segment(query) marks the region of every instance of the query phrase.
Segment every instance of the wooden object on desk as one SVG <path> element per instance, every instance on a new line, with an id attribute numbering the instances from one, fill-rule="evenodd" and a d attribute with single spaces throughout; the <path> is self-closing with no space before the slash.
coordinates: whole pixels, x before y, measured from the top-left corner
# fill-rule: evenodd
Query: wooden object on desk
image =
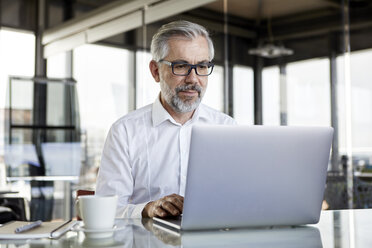
<path id="1" fill-rule="evenodd" d="M 79 217 L 79 213 L 80 211 L 78 209 L 79 206 L 76 203 L 76 201 L 79 196 L 86 195 L 94 195 L 95 193 L 95 191 L 91 190 L 77 190 L 76 194 L 75 207 L 77 214 L 76 216 L 77 220 L 82 220 L 80 216 Z"/>

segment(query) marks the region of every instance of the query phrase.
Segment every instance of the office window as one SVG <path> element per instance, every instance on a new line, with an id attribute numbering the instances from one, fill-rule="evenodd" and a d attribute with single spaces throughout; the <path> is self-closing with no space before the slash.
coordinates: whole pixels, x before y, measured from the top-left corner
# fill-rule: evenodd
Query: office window
<path id="1" fill-rule="evenodd" d="M 263 107 L 263 125 L 280 125 L 280 108 L 280 73 L 278 67 L 269 67 L 263 69 L 262 74 L 262 85 Z"/>
<path id="2" fill-rule="evenodd" d="M 74 84 L 54 83 L 50 82 L 47 86 L 47 125 L 69 125 L 71 121 L 71 115 L 73 115 L 70 108 L 71 104 L 73 105 L 77 105 L 73 112 L 76 112 L 78 118 L 79 115 L 78 102 L 76 91 L 76 85 Z M 71 77 L 66 68 L 70 66 L 68 63 L 66 53 L 61 53 L 47 58 L 47 78 L 67 78 Z M 60 132 L 59 136 L 63 136 L 65 132 Z M 63 141 L 63 138 L 59 139 Z"/>
<path id="3" fill-rule="evenodd" d="M 158 96 L 160 91 L 160 84 L 154 80 L 152 76 L 149 68 L 149 64 L 152 58 L 151 53 L 144 51 L 137 51 L 135 57 L 136 55 L 136 105 L 137 109 L 139 108 L 153 103 Z"/>
<path id="4" fill-rule="evenodd" d="M 54 55 L 47 58 L 47 77 L 52 78 L 63 78 L 68 77 L 66 69 L 67 65 L 67 57 L 65 52 L 61 53 Z"/>
<path id="5" fill-rule="evenodd" d="M 6 133 L 5 135 L 5 129 L 4 125 L 10 121 L 7 118 L 7 109 L 9 106 L 8 90 L 9 76 L 22 76 L 31 77 L 34 75 L 35 59 L 35 37 L 32 33 L 26 32 L 16 31 L 5 29 L 1 29 L 0 32 L 0 163 L 3 163 L 4 149 L 4 143 L 8 138 Z M 25 113 L 29 111 L 29 98 L 18 97 L 16 100 L 17 110 L 20 113 Z M 23 92 L 30 90 L 25 88 Z M 31 86 L 29 85 L 25 87 Z"/>
<path id="6" fill-rule="evenodd" d="M 247 124 L 251 125 L 254 124 L 254 103 L 253 76 L 253 72 L 252 68 L 245 66 L 237 66 L 239 65 L 233 67 L 233 100 L 234 112 L 233 110 L 235 120 L 240 124 Z"/>
<path id="7" fill-rule="evenodd" d="M 208 78 L 208 84 L 206 92 L 202 101 L 202 103 L 220 111 L 223 111 L 224 105 L 223 107 L 224 96 L 223 98 L 224 87 L 223 82 L 224 84 L 224 78 L 223 67 L 221 66 L 215 65 L 212 73 Z"/>
<path id="8" fill-rule="evenodd" d="M 370 68 L 370 63 L 372 60 L 372 49 L 366 50 L 351 53 L 350 60 L 351 95 L 352 129 L 352 141 L 353 153 L 356 155 L 360 155 L 367 156 L 368 161 L 371 161 L 372 155 L 372 85 L 371 80 L 372 76 L 372 72 Z M 339 127 L 339 131 L 340 153 L 346 153 L 346 139 L 345 110 L 344 72 L 344 62 L 343 57 L 337 57 L 338 77 L 338 83 Z"/>
<path id="9" fill-rule="evenodd" d="M 129 112 L 129 106 L 132 100 L 130 92 L 133 81 L 133 53 L 127 50 L 103 46 L 93 45 L 85 45 L 74 49 L 73 64 L 73 75 L 77 82 L 77 87 L 80 110 L 81 128 L 86 135 L 90 155 L 98 162 L 103 148 L 104 142 L 110 127 L 115 121 L 124 115 Z"/>
<path id="10" fill-rule="evenodd" d="M 322 126 L 330 126 L 330 96 L 329 73 L 329 59 L 313 59 L 304 61 L 287 64 L 287 106 L 288 112 L 287 111 L 288 125 Z"/>

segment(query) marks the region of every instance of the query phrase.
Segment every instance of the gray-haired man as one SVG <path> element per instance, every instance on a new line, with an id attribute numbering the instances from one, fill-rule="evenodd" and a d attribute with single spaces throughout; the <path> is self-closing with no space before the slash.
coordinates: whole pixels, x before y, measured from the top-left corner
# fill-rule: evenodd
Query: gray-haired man
<path id="1" fill-rule="evenodd" d="M 205 28 L 197 24 L 186 21 L 176 21 L 162 26 L 153 37 L 151 47 L 153 59 L 150 63 L 150 71 L 156 82 L 160 83 L 161 92 L 154 103 L 130 113 L 113 124 L 107 138 L 103 152 L 101 165 L 97 180 L 96 194 L 101 195 L 117 194 L 119 198 L 116 217 L 158 217 L 176 216 L 182 213 L 183 205 L 183 197 L 185 189 L 191 129 L 193 124 L 236 124 L 232 118 L 200 103 L 206 90 L 208 82 L 208 76 L 214 71 L 212 61 L 214 54 L 213 44 Z"/>

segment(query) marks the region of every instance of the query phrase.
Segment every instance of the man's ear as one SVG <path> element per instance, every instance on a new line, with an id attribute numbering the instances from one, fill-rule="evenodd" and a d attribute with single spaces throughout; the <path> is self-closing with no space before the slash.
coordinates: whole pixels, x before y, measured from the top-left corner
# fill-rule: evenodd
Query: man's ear
<path id="1" fill-rule="evenodd" d="M 157 62 L 153 60 L 151 60 L 149 66 L 151 73 L 153 77 L 156 82 L 160 82 L 159 67 Z"/>

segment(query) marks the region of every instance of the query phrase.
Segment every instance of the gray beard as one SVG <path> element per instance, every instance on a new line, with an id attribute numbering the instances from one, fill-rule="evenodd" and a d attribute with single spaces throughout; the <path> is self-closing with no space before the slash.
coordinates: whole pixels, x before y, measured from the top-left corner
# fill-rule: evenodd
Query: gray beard
<path id="1" fill-rule="evenodd" d="M 182 113 L 190 112 L 195 110 L 199 105 L 204 95 L 205 90 L 204 92 L 203 88 L 197 85 L 183 85 L 176 88 L 175 89 L 175 93 L 173 92 L 172 91 L 170 87 L 161 78 L 160 83 L 161 93 L 167 103 L 175 112 Z M 195 101 L 191 102 L 187 99 L 183 101 L 178 95 L 179 91 L 184 91 L 186 90 L 193 90 L 197 91 L 199 95 L 197 99 Z"/>

